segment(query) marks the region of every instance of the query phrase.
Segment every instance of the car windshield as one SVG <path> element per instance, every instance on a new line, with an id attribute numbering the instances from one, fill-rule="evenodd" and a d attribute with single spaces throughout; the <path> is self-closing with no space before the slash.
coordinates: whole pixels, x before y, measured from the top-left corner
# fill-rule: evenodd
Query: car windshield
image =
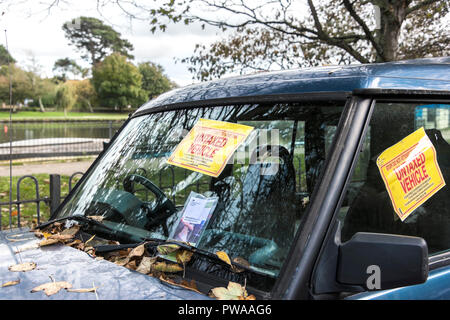
<path id="1" fill-rule="evenodd" d="M 176 239 L 188 242 L 203 250 L 213 253 L 224 250 L 233 261 L 239 261 L 270 277 L 276 277 L 287 255 L 297 230 L 302 223 L 314 186 L 318 179 L 344 106 L 331 103 L 318 104 L 290 103 L 286 104 L 262 104 L 232 105 L 183 109 L 145 114 L 131 119 L 121 131 L 107 150 L 69 197 L 59 211 L 56 218 L 78 215 L 103 217 L 103 223 L 110 228 L 127 234 L 138 241 L 143 238 Z M 168 163 L 169 158 L 192 128 L 198 124 L 200 119 L 215 120 L 234 125 L 243 125 L 253 128 L 243 141 L 239 142 L 217 177 L 188 168 Z M 187 216 L 193 212 L 202 212 L 204 218 L 197 223 Z"/>

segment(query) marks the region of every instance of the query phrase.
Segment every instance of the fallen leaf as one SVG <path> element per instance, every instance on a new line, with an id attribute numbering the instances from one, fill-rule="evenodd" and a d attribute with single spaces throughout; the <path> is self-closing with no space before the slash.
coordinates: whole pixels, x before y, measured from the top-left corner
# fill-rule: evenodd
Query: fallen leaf
<path id="1" fill-rule="evenodd" d="M 35 230 L 34 233 L 35 236 L 40 239 L 44 237 L 44 233 L 39 230 Z"/>
<path id="2" fill-rule="evenodd" d="M 93 292 L 95 293 L 97 288 L 99 287 L 91 287 L 93 288 L 88 288 L 72 289 L 71 288 L 65 289 L 69 292 L 86 293 Z"/>
<path id="3" fill-rule="evenodd" d="M 243 286 L 238 283 L 233 282 L 229 281 L 227 288 L 221 287 L 219 287 L 211 289 L 212 295 L 212 297 L 216 298 L 219 300 L 255 300 L 254 294 L 249 296 L 246 290 Z"/>
<path id="4" fill-rule="evenodd" d="M 181 281 L 180 286 L 184 287 L 185 288 L 195 291 L 199 293 L 201 293 L 198 289 L 196 283 L 194 279 L 190 279 L 192 280 L 189 282 L 187 280 L 183 280 Z"/>
<path id="5" fill-rule="evenodd" d="M 125 266 L 129 261 L 128 257 L 117 257 L 114 261 L 114 263 L 120 266 Z"/>
<path id="6" fill-rule="evenodd" d="M 50 236 L 46 239 L 54 239 L 60 241 L 64 241 L 71 240 L 73 239 L 73 235 L 67 234 L 55 234 Z"/>
<path id="7" fill-rule="evenodd" d="M 125 265 L 125 267 L 132 270 L 136 270 L 137 268 L 136 261 L 134 260 L 132 261 L 131 261 Z"/>
<path id="8" fill-rule="evenodd" d="M 83 251 L 89 255 L 95 257 L 95 249 L 93 247 L 89 246 L 90 247 L 85 247 Z"/>
<path id="9" fill-rule="evenodd" d="M 138 257 L 142 257 L 145 251 L 145 246 L 146 245 L 142 244 L 136 247 L 131 250 L 128 256 L 128 259 L 131 260 L 133 258 Z"/>
<path id="10" fill-rule="evenodd" d="M 249 268 L 250 268 L 250 265 L 248 261 L 241 257 L 237 257 L 233 259 L 233 262 L 238 264 L 244 267 Z M 232 271 L 237 272 L 237 273 L 245 271 L 245 269 L 240 268 L 235 265 L 232 265 Z"/>
<path id="11" fill-rule="evenodd" d="M 55 294 L 64 288 L 65 289 L 69 289 L 73 286 L 69 283 L 64 281 L 59 281 L 61 282 L 50 282 L 39 286 L 32 289 L 31 292 L 36 292 L 41 291 L 43 290 L 47 296 L 49 296 Z"/>
<path id="12" fill-rule="evenodd" d="M 48 239 L 52 234 L 47 232 L 43 232 L 42 234 L 45 239 Z"/>
<path id="13" fill-rule="evenodd" d="M 80 227 L 79 225 L 75 225 L 70 228 L 68 228 L 64 230 L 59 234 L 64 235 L 69 235 L 73 237 L 77 234 L 80 229 Z"/>
<path id="14" fill-rule="evenodd" d="M 194 253 L 190 251 L 186 250 L 179 250 L 181 251 L 177 251 L 176 255 L 176 259 L 178 263 L 185 265 L 186 263 L 190 261 Z"/>
<path id="15" fill-rule="evenodd" d="M 16 285 L 20 283 L 20 279 L 12 281 L 9 281 L 1 285 L 1 287 L 6 287 Z"/>
<path id="16" fill-rule="evenodd" d="M 102 222 L 104 218 L 103 216 L 98 216 L 94 215 L 92 216 L 86 216 L 89 218 L 96 221 L 101 222 Z"/>
<path id="17" fill-rule="evenodd" d="M 160 254 L 165 255 L 167 255 L 174 252 L 180 248 L 180 246 L 176 244 L 164 244 L 157 246 L 157 250 Z"/>
<path id="18" fill-rule="evenodd" d="M 172 273 L 179 272 L 184 270 L 182 267 L 177 264 L 168 263 L 162 262 L 158 262 L 154 264 L 152 270 L 153 270 L 161 272 L 167 272 Z"/>
<path id="19" fill-rule="evenodd" d="M 60 240 L 54 239 L 45 239 L 39 242 L 39 246 L 42 247 L 52 245 L 60 242 L 58 241 Z"/>
<path id="20" fill-rule="evenodd" d="M 34 249 L 40 248 L 39 247 L 39 243 L 34 243 L 32 244 L 23 246 L 18 248 L 19 249 L 14 252 L 16 254 L 29 250 Z"/>
<path id="21" fill-rule="evenodd" d="M 153 265 L 156 261 L 157 257 L 143 257 L 139 265 L 136 270 L 138 272 L 145 274 L 149 274 L 151 271 Z"/>
<path id="22" fill-rule="evenodd" d="M 174 285 L 187 289 L 194 291 L 198 293 L 201 293 L 198 289 L 194 280 L 193 279 L 189 282 L 185 280 L 182 280 L 181 283 L 178 283 L 172 279 L 168 278 L 165 278 L 165 277 L 161 275 L 159 278 L 160 280 L 168 283 Z"/>
<path id="23" fill-rule="evenodd" d="M 231 260 L 230 259 L 227 253 L 223 251 L 220 251 L 216 252 L 216 255 L 223 261 L 229 265 L 232 266 Z"/>
<path id="24" fill-rule="evenodd" d="M 30 271 L 36 268 L 36 264 L 33 262 L 27 262 L 23 263 L 14 265 L 8 267 L 8 270 L 14 272 L 25 272 Z"/>
<path id="25" fill-rule="evenodd" d="M 72 246 L 70 247 L 78 245 L 82 243 L 81 240 L 77 239 L 71 242 L 66 244 L 68 246 Z"/>

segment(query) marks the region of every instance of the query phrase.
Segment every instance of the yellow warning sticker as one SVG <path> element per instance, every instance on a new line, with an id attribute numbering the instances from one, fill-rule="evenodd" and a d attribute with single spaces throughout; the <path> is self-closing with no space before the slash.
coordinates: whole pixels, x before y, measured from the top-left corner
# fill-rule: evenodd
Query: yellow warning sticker
<path id="1" fill-rule="evenodd" d="M 214 177 L 218 177 L 233 154 L 239 146 L 247 137 L 253 129 L 253 127 L 239 124 L 205 119 L 200 119 L 198 121 L 183 140 L 179 144 L 169 158 L 167 162 L 170 164 L 205 174 Z"/>
<path id="2" fill-rule="evenodd" d="M 437 161 L 436 150 L 422 127 L 406 137 L 402 140 L 384 151 L 377 159 L 377 164 L 389 195 L 395 211 L 402 222 L 415 210 L 446 185 Z"/>

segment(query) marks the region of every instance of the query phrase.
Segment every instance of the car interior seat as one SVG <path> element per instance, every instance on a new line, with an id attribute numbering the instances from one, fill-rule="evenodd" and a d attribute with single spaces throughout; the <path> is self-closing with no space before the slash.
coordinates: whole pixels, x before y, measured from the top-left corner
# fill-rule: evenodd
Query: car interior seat
<path id="1" fill-rule="evenodd" d="M 241 191 L 236 198 L 233 194 L 232 187 L 228 199 L 220 210 L 216 210 L 206 230 L 202 242 L 210 248 L 215 245 L 218 251 L 225 248 L 231 252 L 239 252 L 243 257 L 250 256 L 254 251 L 265 247 L 266 252 L 259 251 L 258 257 L 254 254 L 250 262 L 261 264 L 274 252 L 276 247 L 288 247 L 293 238 L 296 213 L 293 203 L 295 195 L 295 169 L 292 162 L 292 158 L 288 150 L 281 146 L 266 145 L 258 147 L 250 157 L 251 161 L 244 176 L 239 182 Z M 279 158 L 279 164 L 259 162 L 254 160 L 263 155 Z M 242 252 L 253 245 L 243 245 L 235 240 L 250 241 L 255 247 L 248 252 Z M 224 231 L 228 236 L 224 237 Z"/>

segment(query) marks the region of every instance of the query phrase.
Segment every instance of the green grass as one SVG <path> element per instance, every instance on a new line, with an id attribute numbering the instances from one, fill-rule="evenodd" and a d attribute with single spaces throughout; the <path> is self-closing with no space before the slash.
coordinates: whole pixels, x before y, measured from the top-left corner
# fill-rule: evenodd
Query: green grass
<path id="1" fill-rule="evenodd" d="M 99 120 L 122 120 L 128 118 L 128 113 L 99 113 L 77 112 L 68 112 L 66 116 L 63 112 L 46 112 L 44 113 L 36 111 L 22 111 L 12 114 L 12 120 L 53 120 L 58 119 L 65 120 L 63 119 L 78 120 L 88 120 L 92 119 Z M 9 112 L 0 112 L 0 120 L 9 120 Z"/>
<path id="2" fill-rule="evenodd" d="M 37 218 L 37 203 L 28 203 L 20 205 L 20 222 L 29 224 Z M 20 189 L 20 200 L 29 200 L 36 199 L 36 189 L 34 181 L 29 178 L 21 180 Z M 49 174 L 34 174 L 38 181 L 39 198 L 49 197 Z M 9 177 L 0 177 L 0 202 L 2 203 L 9 202 L 9 186 L 10 184 Z M 2 228 L 9 226 L 9 205 L 0 205 L 1 217 L 1 222 Z M 50 215 L 50 206 L 44 202 L 40 202 L 40 221 L 42 222 L 47 220 Z M 67 196 L 69 189 L 68 184 L 69 180 L 69 176 L 61 176 L 61 196 Z M 12 197 L 13 201 L 17 200 L 17 182 L 20 177 L 13 177 L 12 184 Z M 18 220 L 16 214 L 18 210 L 17 205 L 13 205 L 12 209 L 13 215 L 11 222 L 13 227 L 18 227 Z M 72 181 L 72 188 L 79 179 L 80 176 L 76 176 Z"/>

